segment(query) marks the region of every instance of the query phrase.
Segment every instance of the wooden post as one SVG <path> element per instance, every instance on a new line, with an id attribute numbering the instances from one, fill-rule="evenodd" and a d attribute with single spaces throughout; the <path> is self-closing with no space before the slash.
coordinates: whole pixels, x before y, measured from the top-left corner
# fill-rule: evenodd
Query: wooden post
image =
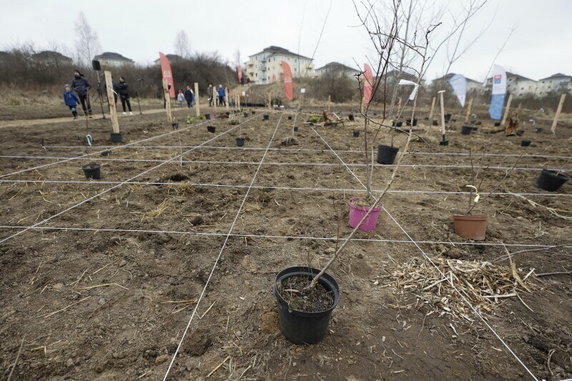
<path id="1" fill-rule="evenodd" d="M 113 133 L 120 133 L 119 125 L 117 115 L 116 105 L 114 101 L 113 87 L 112 76 L 111 72 L 106 70 L 104 73 L 109 106 L 110 110 L 110 115 L 112 123 L 112 127 Z"/>
<path id="2" fill-rule="evenodd" d="M 328 95 L 328 100 L 327 111 L 330 112 L 331 110 L 331 95 Z"/>
<path id="3" fill-rule="evenodd" d="M 467 107 L 467 109 L 464 122 L 467 123 L 469 120 L 471 113 L 473 101 L 473 97 L 471 97 L 468 102 Z"/>
<path id="4" fill-rule="evenodd" d="M 165 104 L 166 108 L 167 120 L 169 123 L 173 123 L 173 119 L 171 107 L 171 102 L 168 85 L 167 79 L 163 78 L 163 85 Z"/>
<path id="5" fill-rule="evenodd" d="M 228 111 L 229 107 L 229 99 L 230 99 L 229 95 L 228 88 L 225 88 L 225 106 Z"/>
<path id="6" fill-rule="evenodd" d="M 429 115 L 429 122 L 431 125 L 433 121 L 433 117 L 434 109 L 436 101 L 436 97 L 433 97 L 432 99 L 432 103 Z"/>
<path id="7" fill-rule="evenodd" d="M 197 117 L 201 116 L 200 115 L 200 100 L 199 87 L 197 82 L 194 83 L 195 102 L 195 112 Z"/>
<path id="8" fill-rule="evenodd" d="M 272 101 L 271 93 L 268 93 L 268 109 L 271 110 L 272 108 L 271 100 Z"/>
<path id="9" fill-rule="evenodd" d="M 504 126 L 508 117 L 510 110 L 512 99 L 512 94 L 509 94 L 509 96 L 505 110 L 505 112 L 501 122 L 501 126 Z"/>
<path id="10" fill-rule="evenodd" d="M 241 94 L 239 94 L 241 93 L 237 94 L 237 103 L 236 101 L 237 105 L 237 109 L 240 110 L 241 108 Z"/>
<path id="11" fill-rule="evenodd" d="M 566 94 L 565 93 L 561 95 L 560 99 L 554 118 L 551 128 L 552 135 L 553 134 L 555 134 L 555 132 L 557 125 L 558 119 L 563 107 L 564 102 L 566 97 Z"/>
<path id="12" fill-rule="evenodd" d="M 398 115 L 402 114 L 401 113 L 401 110 L 402 98 L 400 97 L 398 97 L 398 106 L 397 104 Z"/>
<path id="13" fill-rule="evenodd" d="M 443 90 L 441 91 L 439 91 L 440 102 L 441 122 L 441 130 L 443 138 L 444 140 L 445 132 L 445 127 L 444 108 L 444 99 L 443 94 L 445 91 Z"/>

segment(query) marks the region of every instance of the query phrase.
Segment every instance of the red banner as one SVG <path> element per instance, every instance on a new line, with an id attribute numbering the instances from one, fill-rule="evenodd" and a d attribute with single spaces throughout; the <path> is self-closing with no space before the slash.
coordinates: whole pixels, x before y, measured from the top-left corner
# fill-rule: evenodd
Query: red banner
<path id="1" fill-rule="evenodd" d="M 242 82 L 243 75 L 242 70 L 240 65 L 237 65 L 236 69 L 237 73 L 237 75 L 238 83 L 241 84 Z"/>
<path id="2" fill-rule="evenodd" d="M 373 75 L 371 67 L 368 64 L 364 64 L 364 74 L 363 91 L 363 95 L 362 99 L 364 104 L 369 104 L 372 98 L 373 79 Z"/>
<path id="3" fill-rule="evenodd" d="M 167 80 L 167 83 L 171 86 L 169 92 L 171 98 L 175 98 L 175 89 L 172 72 L 170 63 L 167 57 L 161 52 L 159 52 L 160 57 L 160 61 L 162 73 L 162 78 Z"/>
<path id="4" fill-rule="evenodd" d="M 281 61 L 281 64 L 284 76 L 284 85 L 285 97 L 289 100 L 294 100 L 293 83 L 292 75 L 290 67 L 288 63 L 284 61 Z"/>

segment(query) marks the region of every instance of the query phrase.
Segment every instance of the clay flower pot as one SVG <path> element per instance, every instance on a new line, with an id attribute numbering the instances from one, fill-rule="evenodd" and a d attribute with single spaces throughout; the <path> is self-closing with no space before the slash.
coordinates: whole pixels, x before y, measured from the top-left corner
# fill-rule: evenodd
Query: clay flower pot
<path id="1" fill-rule="evenodd" d="M 485 239 L 486 228 L 487 224 L 487 215 L 454 215 L 453 218 L 454 221 L 455 233 L 463 238 L 472 239 L 477 241 L 481 241 Z"/>

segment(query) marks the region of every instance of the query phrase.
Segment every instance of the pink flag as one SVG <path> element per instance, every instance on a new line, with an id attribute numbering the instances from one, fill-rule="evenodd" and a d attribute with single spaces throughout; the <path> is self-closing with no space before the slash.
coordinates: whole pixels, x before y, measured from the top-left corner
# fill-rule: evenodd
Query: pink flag
<path id="1" fill-rule="evenodd" d="M 159 52 L 160 57 L 160 61 L 162 73 L 162 78 L 167 80 L 167 83 L 171 86 L 169 92 L 171 98 L 175 98 L 175 89 L 174 85 L 172 72 L 169 60 L 168 59 L 162 52 Z"/>
<path id="2" fill-rule="evenodd" d="M 373 75 L 371 67 L 367 64 L 364 64 L 364 71 L 363 94 L 363 103 L 368 104 L 369 104 L 372 98 L 373 79 Z"/>
<path id="3" fill-rule="evenodd" d="M 242 84 L 242 79 L 243 75 L 242 70 L 240 65 L 237 65 L 236 69 L 237 73 L 237 77 L 239 85 L 241 82 Z"/>
<path id="4" fill-rule="evenodd" d="M 292 75 L 290 67 L 288 63 L 284 61 L 281 61 L 281 64 L 284 76 L 284 86 L 285 96 L 288 100 L 292 100 L 294 99 L 293 88 L 293 84 Z"/>

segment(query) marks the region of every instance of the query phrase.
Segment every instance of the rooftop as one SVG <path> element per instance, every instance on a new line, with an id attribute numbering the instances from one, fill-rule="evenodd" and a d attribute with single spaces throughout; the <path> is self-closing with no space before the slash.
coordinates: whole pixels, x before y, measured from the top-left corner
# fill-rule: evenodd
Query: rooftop
<path id="1" fill-rule="evenodd" d="M 267 53 L 271 55 L 276 54 L 280 54 L 293 56 L 299 58 L 311 60 L 314 60 L 311 58 L 307 57 L 291 52 L 288 50 L 284 48 L 276 46 L 270 46 L 255 54 L 248 56 L 252 57 L 260 54 Z"/>
<path id="2" fill-rule="evenodd" d="M 134 63 L 134 61 L 121 55 L 121 54 L 113 52 L 105 52 L 103 53 L 95 56 L 94 59 L 103 59 L 128 62 L 133 63 Z"/>

